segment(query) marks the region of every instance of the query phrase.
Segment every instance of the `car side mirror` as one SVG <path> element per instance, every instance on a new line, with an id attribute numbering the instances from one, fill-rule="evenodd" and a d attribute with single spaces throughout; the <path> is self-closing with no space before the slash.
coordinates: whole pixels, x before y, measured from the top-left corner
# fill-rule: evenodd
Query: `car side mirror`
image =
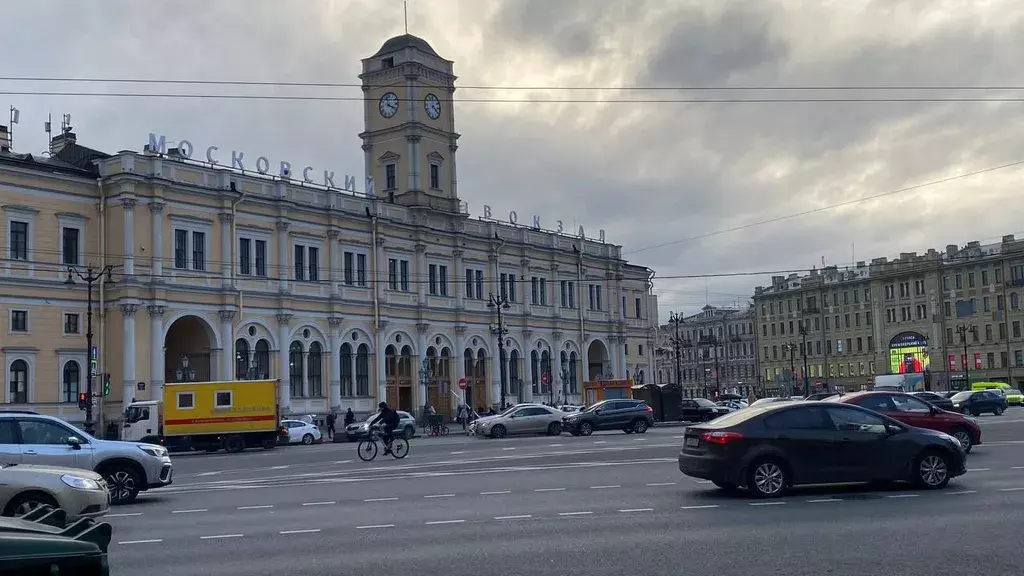
<path id="1" fill-rule="evenodd" d="M 81 450 L 81 439 L 75 436 L 69 436 L 66 440 L 67 444 L 76 450 Z"/>
<path id="2" fill-rule="evenodd" d="M 889 436 L 894 435 L 904 432 L 903 428 L 892 424 L 886 423 L 886 430 Z"/>

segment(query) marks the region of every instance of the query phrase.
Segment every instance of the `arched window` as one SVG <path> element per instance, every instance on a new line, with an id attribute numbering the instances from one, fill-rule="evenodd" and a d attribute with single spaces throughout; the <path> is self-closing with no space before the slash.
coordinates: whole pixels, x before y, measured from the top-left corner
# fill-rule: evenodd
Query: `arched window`
<path id="1" fill-rule="evenodd" d="M 303 391 L 304 361 L 304 351 L 301 342 L 297 341 L 293 341 L 289 349 L 289 367 L 290 393 L 292 397 L 301 397 Z"/>
<path id="2" fill-rule="evenodd" d="M 474 379 L 476 375 L 475 372 L 475 359 L 472 350 L 468 348 L 464 350 L 464 373 L 466 374 L 467 380 Z"/>
<path id="3" fill-rule="evenodd" d="M 533 384 L 532 387 L 533 394 L 538 394 L 542 392 L 542 385 L 540 379 L 540 363 L 538 354 L 536 350 L 530 352 L 531 362 L 530 372 Z"/>
<path id="4" fill-rule="evenodd" d="M 520 379 L 519 354 L 518 350 L 512 350 L 509 355 L 509 367 L 508 371 L 509 375 L 510 392 L 512 395 L 516 395 L 520 394 L 520 387 L 519 383 Z"/>
<path id="5" fill-rule="evenodd" d="M 248 341 L 239 338 L 235 343 L 236 355 L 235 380 L 244 380 L 249 378 L 249 366 L 250 366 Z"/>
<path id="6" fill-rule="evenodd" d="M 323 397 L 322 375 L 323 371 L 322 356 L 322 346 L 317 342 L 310 343 L 307 360 L 307 375 L 309 386 L 309 396 L 314 397 Z"/>
<path id="7" fill-rule="evenodd" d="M 549 351 L 546 350 L 541 353 L 540 368 L 540 372 L 543 377 L 545 373 L 548 377 L 548 382 L 547 389 L 545 392 L 550 394 L 551 388 L 554 384 L 555 378 L 555 374 L 552 373 L 551 360 Z"/>
<path id="8" fill-rule="evenodd" d="M 11 363 L 10 369 L 9 392 L 11 403 L 28 403 L 28 378 L 29 376 L 28 365 L 24 360 L 18 359 Z"/>
<path id="9" fill-rule="evenodd" d="M 260 339 L 255 346 L 254 358 L 256 369 L 253 378 L 258 379 L 265 379 L 269 377 L 270 371 L 270 344 L 266 339 Z"/>
<path id="10" fill-rule="evenodd" d="M 487 376 L 487 356 L 484 349 L 480 348 L 477 353 L 476 372 L 476 377 L 480 380 L 486 380 Z"/>
<path id="11" fill-rule="evenodd" d="M 439 369 L 438 373 L 441 380 L 445 382 L 449 382 L 451 377 L 451 351 L 446 347 L 442 349 L 439 364 Z"/>
<path id="12" fill-rule="evenodd" d="M 340 353 L 340 385 L 342 397 L 353 397 L 353 362 L 352 348 L 350 344 L 345 343 L 341 346 Z"/>
<path id="13" fill-rule="evenodd" d="M 73 403 L 77 401 L 80 385 L 81 371 L 79 363 L 73 360 L 65 363 L 63 370 L 62 386 L 63 390 L 63 402 L 68 403 Z"/>
<path id="14" fill-rule="evenodd" d="M 370 396 L 369 387 L 369 350 L 367 344 L 360 344 L 357 350 L 356 363 L 356 395 L 362 397 Z"/>
<path id="15" fill-rule="evenodd" d="M 578 375 L 577 356 L 574 350 L 570 353 L 569 360 L 569 394 L 578 394 Z"/>
<path id="16" fill-rule="evenodd" d="M 392 345 L 388 345 L 385 350 L 385 370 L 386 378 L 390 380 L 397 377 L 398 370 L 397 349 Z"/>
<path id="17" fill-rule="evenodd" d="M 413 373 L 412 364 L 413 353 L 410 346 L 407 345 L 402 347 L 401 355 L 399 359 L 399 375 L 402 380 L 411 382 Z"/>

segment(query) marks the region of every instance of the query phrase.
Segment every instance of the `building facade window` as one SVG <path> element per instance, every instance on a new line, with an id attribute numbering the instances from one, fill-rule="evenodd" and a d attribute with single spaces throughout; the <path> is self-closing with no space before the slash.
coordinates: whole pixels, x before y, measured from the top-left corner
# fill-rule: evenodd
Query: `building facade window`
<path id="1" fill-rule="evenodd" d="M 29 223 L 24 221 L 16 220 L 9 220 L 9 259 L 28 261 L 30 230 Z"/>
<path id="2" fill-rule="evenodd" d="M 345 398 L 354 397 L 353 374 L 353 352 L 350 343 L 345 343 L 341 346 L 340 353 L 340 396 Z"/>
<path id="3" fill-rule="evenodd" d="M 300 397 L 303 395 L 304 365 L 304 350 L 301 342 L 297 341 L 293 341 L 290 346 L 289 351 L 289 381 L 290 393 L 292 397 Z"/>
<path id="4" fill-rule="evenodd" d="M 356 395 L 360 397 L 365 397 L 370 396 L 369 391 L 369 347 L 365 344 L 360 344 L 357 350 L 356 363 Z"/>
<path id="5" fill-rule="evenodd" d="M 307 358 L 307 381 L 309 386 L 308 395 L 312 397 L 323 397 L 323 383 L 322 379 L 323 369 L 323 357 L 321 344 L 317 342 L 312 342 L 309 347 Z"/>
<path id="6" fill-rule="evenodd" d="M 385 190 L 393 190 L 397 188 L 396 164 L 391 163 L 385 166 Z"/>
<path id="7" fill-rule="evenodd" d="M 29 395 L 29 367 L 27 362 L 22 359 L 17 359 L 10 364 L 9 373 L 9 399 L 10 403 L 27 403 Z"/>
<path id="8" fill-rule="evenodd" d="M 294 279 L 300 281 L 319 282 L 319 247 L 302 244 L 294 244 Z"/>
<path id="9" fill-rule="evenodd" d="M 29 332 L 29 314 L 27 310 L 11 310 L 10 315 L 10 324 L 9 331 L 13 333 L 25 333 Z"/>
<path id="10" fill-rule="evenodd" d="M 62 372 L 62 402 L 67 403 L 72 403 L 77 402 L 80 384 L 81 374 L 81 367 L 77 361 L 72 360 L 65 363 Z"/>
<path id="11" fill-rule="evenodd" d="M 366 287 L 368 274 L 367 265 L 368 257 L 366 253 L 361 252 L 345 251 L 343 255 L 343 281 L 346 285 L 353 286 Z"/>
<path id="12" fill-rule="evenodd" d="M 81 244 L 80 240 L 81 232 L 79 228 L 66 227 L 62 227 L 62 231 L 61 258 L 62 264 L 72 266 L 80 264 L 80 254 Z"/>
<path id="13" fill-rule="evenodd" d="M 440 166 L 432 162 L 429 167 L 429 172 L 430 188 L 436 190 L 440 189 Z"/>
<path id="14" fill-rule="evenodd" d="M 77 313 L 64 313 L 63 334 L 66 335 L 80 335 L 80 321 L 81 315 Z"/>
<path id="15" fill-rule="evenodd" d="M 174 268 L 181 270 L 206 271 L 206 255 L 209 253 L 207 227 L 201 227 L 197 225 L 176 225 L 173 235 L 174 241 Z"/>

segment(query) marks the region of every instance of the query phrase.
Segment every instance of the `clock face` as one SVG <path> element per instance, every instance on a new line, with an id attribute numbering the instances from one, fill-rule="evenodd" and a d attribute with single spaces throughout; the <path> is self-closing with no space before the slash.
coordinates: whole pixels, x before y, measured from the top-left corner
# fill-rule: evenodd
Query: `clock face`
<path id="1" fill-rule="evenodd" d="M 424 106 L 427 114 L 429 118 L 436 120 L 439 118 L 441 111 L 441 104 L 437 96 L 431 93 L 425 97 Z"/>
<path id="2" fill-rule="evenodd" d="M 381 115 L 386 118 L 390 118 L 396 115 L 399 108 L 399 97 L 393 92 L 388 92 L 381 97 L 379 103 L 379 110 Z"/>

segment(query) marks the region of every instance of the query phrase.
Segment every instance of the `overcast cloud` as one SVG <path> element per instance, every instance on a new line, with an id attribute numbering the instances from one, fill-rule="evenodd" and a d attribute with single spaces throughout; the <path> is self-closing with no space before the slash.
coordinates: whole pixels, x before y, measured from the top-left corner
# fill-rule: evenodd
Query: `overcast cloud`
<path id="1" fill-rule="evenodd" d="M 871 258 L 1024 232 L 1024 210 L 1016 195 L 1024 169 L 1014 168 L 799 218 L 649 250 L 643 248 L 1024 159 L 1024 103 L 697 104 L 531 103 L 529 99 L 577 98 L 1022 96 L 1021 92 L 736 92 L 484 91 L 464 89 L 456 97 L 521 99 L 519 103 L 462 103 L 455 112 L 460 139 L 459 191 L 476 217 L 488 203 L 496 213 L 541 214 L 545 224 L 578 222 L 593 236 L 602 227 L 632 262 L 653 268 L 659 276 L 805 268 Z M 1024 3 L 1014 0 L 847 0 L 840 2 L 765 0 L 412 0 L 409 10 L 410 29 L 455 63 L 461 86 L 633 86 L 1024 85 L 1019 63 L 1024 50 Z M 35 0 L 4 5 L 1 76 L 23 76 L 334 82 L 356 82 L 361 60 L 402 29 L 401 1 L 330 0 Z M 361 175 L 361 103 L 5 96 L 22 114 L 14 135 L 17 152 L 40 152 L 45 146 L 45 114 L 71 113 L 80 144 L 108 151 L 142 148 L 150 131 L 209 145 Z M 691 313 L 704 305 L 743 301 L 766 276 L 656 282 L 663 316 L 673 309 Z M 359 89 L 147 87 L 109 84 L 81 85 L 0 81 L 0 91 L 29 90 L 277 93 L 360 96 Z"/>

